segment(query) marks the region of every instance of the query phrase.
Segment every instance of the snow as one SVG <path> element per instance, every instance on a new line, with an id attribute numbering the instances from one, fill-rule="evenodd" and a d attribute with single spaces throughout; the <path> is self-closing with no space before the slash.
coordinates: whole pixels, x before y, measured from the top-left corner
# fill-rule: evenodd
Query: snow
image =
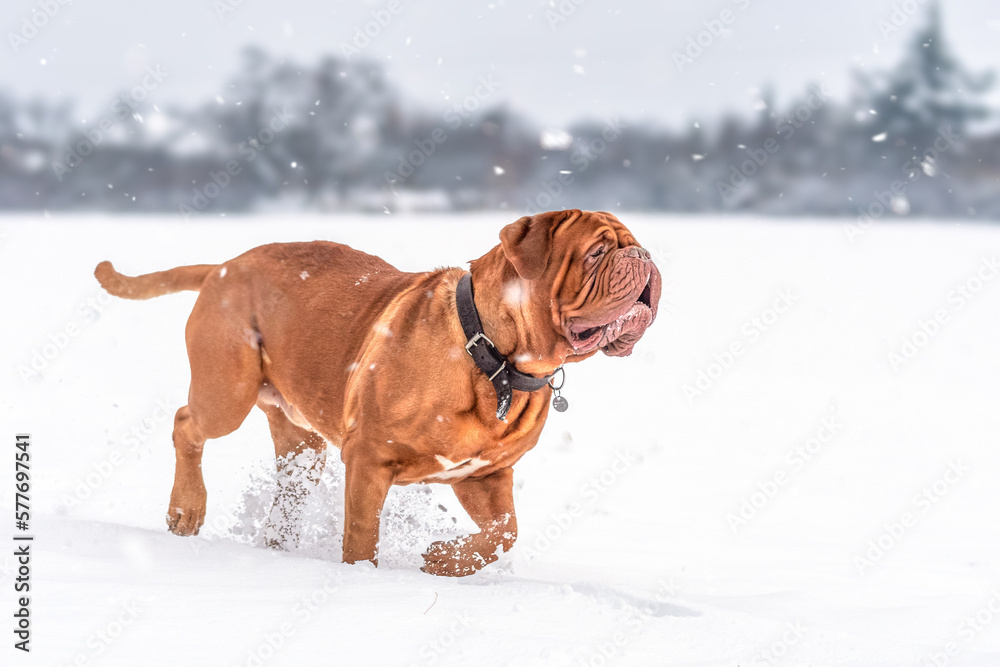
<path id="1" fill-rule="evenodd" d="M 471 524 L 446 486 L 394 488 L 384 514 L 381 567 L 337 563 L 342 525 L 342 467 L 335 455 L 306 508 L 298 550 L 265 550 L 260 526 L 276 484 L 266 419 L 255 410 L 240 430 L 205 447 L 208 520 L 198 538 L 167 534 L 163 519 L 173 474 L 171 422 L 188 389 L 183 327 L 196 295 L 186 293 L 138 303 L 112 299 L 100 290 L 91 272 L 105 258 L 126 274 L 229 259 L 262 242 L 325 238 L 349 243 L 410 271 L 459 264 L 490 249 L 510 215 L 233 218 L 192 224 L 176 218 L 109 219 L 98 216 L 0 219 L 5 359 L 0 402 L 6 434 L 32 433 L 32 664 L 47 665 L 806 665 L 996 665 L 1000 659 L 1000 577 L 998 405 L 1000 401 L 1000 280 L 996 280 L 997 227 L 877 220 L 859 237 L 849 237 L 842 221 L 766 221 L 620 215 L 657 260 L 665 281 L 658 319 L 628 359 L 597 357 L 567 369 L 568 413 L 551 413 L 539 445 L 514 468 L 520 538 L 514 550 L 469 579 L 434 578 L 419 571 L 420 553 L 430 542 L 468 531 Z M 2 615 L 13 613 L 11 548 L 0 556 Z M 12 465 L 0 475 L 1 506 L 13 507 Z"/>

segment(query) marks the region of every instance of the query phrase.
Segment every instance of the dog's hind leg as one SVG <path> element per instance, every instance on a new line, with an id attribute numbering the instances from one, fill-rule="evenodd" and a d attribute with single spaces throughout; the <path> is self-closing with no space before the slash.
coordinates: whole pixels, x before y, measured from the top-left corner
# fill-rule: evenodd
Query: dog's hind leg
<path id="1" fill-rule="evenodd" d="M 240 294 L 229 291 L 209 288 L 200 295 L 189 319 L 186 331 L 186 339 L 191 371 L 191 381 L 187 405 L 176 412 L 173 436 L 176 460 L 175 476 L 166 518 L 169 530 L 178 535 L 195 535 L 204 522 L 207 496 L 201 469 L 202 454 L 206 440 L 222 437 L 237 429 L 254 405 L 262 379 L 259 344 L 251 328 L 241 323 L 249 311 Z"/>
<path id="2" fill-rule="evenodd" d="M 280 406 L 268 402 L 263 389 L 257 404 L 267 416 L 274 445 L 277 469 L 277 489 L 273 504 L 264 527 L 265 544 L 273 549 L 295 544 L 298 536 L 298 525 L 303 503 L 311 487 L 317 484 L 322 474 L 326 456 L 326 441 L 314 432 L 298 426 L 291 421 Z"/>

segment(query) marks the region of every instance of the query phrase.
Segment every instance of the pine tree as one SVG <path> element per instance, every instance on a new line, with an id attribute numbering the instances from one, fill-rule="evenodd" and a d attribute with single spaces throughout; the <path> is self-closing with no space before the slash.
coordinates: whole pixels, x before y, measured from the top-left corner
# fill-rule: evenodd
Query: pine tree
<path id="1" fill-rule="evenodd" d="M 939 3 L 933 1 L 928 8 L 926 24 L 912 37 L 907 54 L 899 65 L 891 72 L 857 77 L 864 90 L 863 113 L 875 112 L 872 124 L 866 126 L 866 131 L 878 143 L 884 141 L 888 147 L 924 153 L 943 132 L 965 138 L 971 121 L 982 119 L 990 115 L 990 109 L 982 100 L 983 94 L 993 85 L 992 73 L 975 75 L 966 70 L 954 57 L 944 39 Z"/>

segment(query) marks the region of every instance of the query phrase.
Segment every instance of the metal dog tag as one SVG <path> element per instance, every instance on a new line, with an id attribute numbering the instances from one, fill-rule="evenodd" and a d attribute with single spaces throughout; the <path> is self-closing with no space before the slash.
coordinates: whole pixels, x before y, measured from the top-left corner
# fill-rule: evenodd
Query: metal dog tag
<path id="1" fill-rule="evenodd" d="M 559 412 L 565 412 L 568 408 L 568 401 L 562 396 L 560 391 L 565 383 L 565 370 L 561 367 L 559 367 L 556 372 L 561 373 L 560 381 L 557 387 L 551 379 L 549 385 L 553 390 L 552 407 Z M 553 379 L 555 375 L 553 374 Z"/>

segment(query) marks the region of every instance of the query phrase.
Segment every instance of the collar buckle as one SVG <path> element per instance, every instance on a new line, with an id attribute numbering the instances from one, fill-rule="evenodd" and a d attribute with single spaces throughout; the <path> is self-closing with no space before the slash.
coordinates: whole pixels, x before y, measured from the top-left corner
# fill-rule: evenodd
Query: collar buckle
<path id="1" fill-rule="evenodd" d="M 465 346 L 466 352 L 473 357 L 472 348 L 478 345 L 480 340 L 485 341 L 491 348 L 496 349 L 496 347 L 492 340 L 486 336 L 484 332 L 477 332 L 473 337 L 469 339 Z"/>
<path id="2" fill-rule="evenodd" d="M 543 389 L 553 378 L 555 374 L 540 378 L 525 374 L 517 370 L 516 366 L 498 351 L 493 341 L 485 335 L 482 323 L 475 304 L 471 277 L 471 273 L 465 273 L 458 282 L 455 295 L 458 318 L 466 339 L 465 350 L 471 356 L 474 363 L 493 385 L 497 400 L 497 419 L 504 420 L 512 402 L 513 390 L 531 392 Z"/>

